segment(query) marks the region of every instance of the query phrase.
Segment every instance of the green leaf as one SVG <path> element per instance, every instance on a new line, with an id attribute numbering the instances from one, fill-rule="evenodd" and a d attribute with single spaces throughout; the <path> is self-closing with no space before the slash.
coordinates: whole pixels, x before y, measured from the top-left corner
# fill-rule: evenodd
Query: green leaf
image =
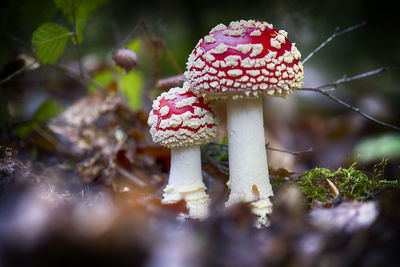
<path id="1" fill-rule="evenodd" d="M 379 160 L 383 158 L 400 158 L 400 134 L 385 134 L 380 136 L 374 137 L 370 137 L 363 140 L 357 144 L 354 150 L 355 153 L 358 157 L 360 162 L 373 162 Z"/>
<path id="2" fill-rule="evenodd" d="M 76 23 L 76 33 L 79 45 L 83 40 L 83 32 L 86 25 L 86 20 L 82 19 Z M 76 44 L 76 42 L 75 38 L 72 38 L 73 43 Z"/>
<path id="3" fill-rule="evenodd" d="M 93 80 L 98 84 L 103 86 L 104 87 L 105 87 L 111 83 L 114 79 L 113 73 L 109 70 L 106 70 L 98 72 L 93 76 Z M 97 88 L 93 81 L 89 86 L 88 90 L 92 93 L 96 91 L 97 89 Z"/>
<path id="4" fill-rule="evenodd" d="M 73 21 L 73 16 L 77 20 L 83 19 L 87 19 L 93 13 L 108 1 L 109 0 L 55 0 L 55 4 L 64 14 L 67 18 L 67 19 L 71 24 Z"/>
<path id="5" fill-rule="evenodd" d="M 69 37 L 71 35 L 70 31 L 66 28 L 62 26 L 55 23 L 45 23 L 37 28 L 35 32 L 33 33 L 32 42 L 36 49 L 35 52 L 37 59 L 44 64 L 51 63 L 49 64 L 55 63 L 62 54 L 63 53 Z"/>
<path id="6" fill-rule="evenodd" d="M 137 39 L 134 39 L 126 45 L 126 49 L 127 48 L 133 51 L 137 54 L 138 54 L 142 43 L 142 40 L 139 38 L 135 38 Z"/>
<path id="7" fill-rule="evenodd" d="M 81 4 L 82 0 L 54 0 L 55 5 L 66 15 L 71 15 L 76 12 L 78 8 Z"/>
<path id="8" fill-rule="evenodd" d="M 134 110 L 136 111 L 140 109 L 142 101 L 141 100 L 142 96 L 143 84 L 143 74 L 140 72 L 134 72 L 130 71 L 129 73 L 123 74 L 119 82 L 119 86 L 121 91 L 127 99 L 130 107 Z"/>
<path id="9" fill-rule="evenodd" d="M 32 132 L 37 126 L 37 124 L 35 123 L 23 123 L 25 124 L 18 125 L 15 129 L 15 133 L 17 137 L 23 140 L 28 138 Z"/>
<path id="10" fill-rule="evenodd" d="M 39 124 L 52 118 L 60 114 L 65 108 L 57 101 L 53 99 L 49 98 L 43 102 L 35 112 L 31 119 L 28 123 L 20 124 L 15 130 L 16 135 L 21 139 L 25 139 L 29 137 L 29 136 L 35 129 Z"/>
<path id="11" fill-rule="evenodd" d="M 76 17 L 78 20 L 81 19 L 85 19 L 89 17 L 102 6 L 108 2 L 108 0 L 81 0 L 81 3 L 76 13 Z"/>
<path id="12" fill-rule="evenodd" d="M 57 101 L 53 99 L 49 98 L 43 102 L 39 107 L 34 114 L 31 120 L 37 123 L 40 123 L 50 119 L 60 114 L 64 109 L 64 107 Z"/>

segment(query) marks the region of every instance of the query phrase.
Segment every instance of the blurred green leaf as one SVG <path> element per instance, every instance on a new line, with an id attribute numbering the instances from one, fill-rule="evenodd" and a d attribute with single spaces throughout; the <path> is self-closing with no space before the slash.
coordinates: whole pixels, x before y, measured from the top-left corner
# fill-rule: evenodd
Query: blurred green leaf
<path id="1" fill-rule="evenodd" d="M 57 101 L 53 99 L 49 98 L 43 102 L 35 112 L 30 121 L 30 122 L 19 125 L 15 130 L 17 136 L 21 139 L 26 139 L 39 124 L 52 118 L 60 114 L 65 108 Z"/>
<path id="2" fill-rule="evenodd" d="M 76 32 L 78 40 L 79 45 L 83 40 L 83 32 L 86 25 L 86 20 L 83 19 L 79 20 L 76 24 Z M 74 38 L 72 38 L 73 43 L 76 44 L 76 42 Z"/>
<path id="3" fill-rule="evenodd" d="M 135 38 L 137 39 L 134 39 L 126 45 L 126 49 L 127 48 L 133 51 L 134 51 L 137 55 L 140 49 L 142 44 L 142 40 L 139 38 Z"/>
<path id="4" fill-rule="evenodd" d="M 108 0 L 81 0 L 81 4 L 78 9 L 76 14 L 76 18 L 79 19 L 85 19 L 87 18 L 96 11 L 102 6 L 108 2 Z"/>
<path id="5" fill-rule="evenodd" d="M 225 145 L 228 145 L 228 137 L 226 134 L 223 138 L 221 143 Z"/>
<path id="6" fill-rule="evenodd" d="M 49 98 L 50 99 L 45 100 L 39 107 L 34 114 L 32 118 L 32 121 L 34 121 L 38 123 L 48 120 L 60 114 L 64 109 L 64 108 L 61 104 L 61 103 L 53 99 Z"/>
<path id="7" fill-rule="evenodd" d="M 372 162 L 377 160 L 381 160 L 383 158 L 396 158 L 400 157 L 400 134 L 385 134 L 380 136 L 367 138 L 363 140 L 357 144 L 354 150 L 355 154 L 359 157 L 359 161 L 364 162 Z"/>
<path id="8" fill-rule="evenodd" d="M 62 54 L 63 53 L 69 37 L 71 33 L 68 29 L 62 26 L 55 23 L 45 23 L 37 28 L 33 34 L 32 43 L 35 47 L 35 53 L 38 60 L 44 64 L 51 63 L 55 63 Z"/>
<path id="9" fill-rule="evenodd" d="M 119 83 L 119 87 L 121 91 L 124 95 L 128 101 L 129 105 L 132 109 L 136 111 L 140 109 L 141 107 L 141 102 L 143 86 L 143 74 L 140 72 L 136 71 L 136 72 L 131 71 L 127 73 L 122 75 L 120 80 Z"/>
<path id="10" fill-rule="evenodd" d="M 28 138 L 32 132 L 37 126 L 37 123 L 33 123 L 33 122 L 31 123 L 27 123 L 19 125 L 15 128 L 15 133 L 18 138 L 23 139 L 23 140 Z"/>
<path id="11" fill-rule="evenodd" d="M 80 0 L 54 0 L 55 5 L 66 15 L 71 15 L 76 12 L 82 1 Z"/>
<path id="12" fill-rule="evenodd" d="M 69 22 L 72 23 L 73 21 L 73 16 L 75 16 L 76 21 L 80 20 L 81 19 L 87 19 L 91 14 L 97 10 L 106 3 L 109 1 L 107 0 L 54 0 L 56 5 L 64 14 Z"/>
<path id="13" fill-rule="evenodd" d="M 88 89 L 91 93 L 95 92 L 98 88 L 94 83 L 95 82 L 99 85 L 105 87 L 111 83 L 114 79 L 114 77 L 113 73 L 109 70 L 103 70 L 105 71 L 101 71 L 95 74 L 93 77 L 94 82 L 91 82 Z"/>

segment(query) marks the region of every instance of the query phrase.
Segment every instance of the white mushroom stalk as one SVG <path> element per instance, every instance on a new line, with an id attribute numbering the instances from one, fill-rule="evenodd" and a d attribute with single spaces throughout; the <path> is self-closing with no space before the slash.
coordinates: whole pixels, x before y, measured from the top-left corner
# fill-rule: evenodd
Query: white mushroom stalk
<path id="1" fill-rule="evenodd" d="M 254 213 L 258 216 L 259 224 L 265 225 L 267 223 L 266 218 L 266 214 L 272 213 L 272 205 L 269 199 L 273 194 L 272 188 L 270 183 L 268 171 L 267 156 L 265 146 L 265 137 L 263 123 L 263 117 L 262 98 L 255 99 L 227 99 L 227 121 L 229 161 L 230 181 L 230 193 L 227 206 L 239 202 L 250 202 Z"/>
<path id="2" fill-rule="evenodd" d="M 153 108 L 149 115 L 148 123 L 154 142 L 158 143 L 171 149 L 171 166 L 168 183 L 164 190 L 163 198 L 162 202 L 166 204 L 175 203 L 183 199 L 186 203 L 191 218 L 204 219 L 208 216 L 209 197 L 206 193 L 205 186 L 202 179 L 200 144 L 211 142 L 216 137 L 216 122 L 211 107 L 207 105 L 201 97 L 198 97 L 188 90 L 187 84 L 182 88 L 178 87 L 170 89 L 169 91 L 161 94 L 153 103 Z"/>
<path id="3" fill-rule="evenodd" d="M 267 224 L 266 215 L 272 211 L 272 205 L 269 199 L 273 194 L 269 179 L 263 121 L 262 96 L 278 96 L 286 98 L 295 89 L 301 87 L 303 78 L 303 67 L 300 61 L 301 54 L 294 45 L 287 38 L 287 33 L 282 30 L 278 31 L 269 23 L 250 20 L 233 21 L 227 26 L 220 24 L 215 27 L 203 38 L 199 42 L 189 57 L 185 74 L 193 92 L 207 99 L 227 98 L 227 129 L 229 140 L 230 195 L 227 205 L 243 201 L 252 202 L 253 212 L 258 215 L 258 222 L 262 225 Z"/>

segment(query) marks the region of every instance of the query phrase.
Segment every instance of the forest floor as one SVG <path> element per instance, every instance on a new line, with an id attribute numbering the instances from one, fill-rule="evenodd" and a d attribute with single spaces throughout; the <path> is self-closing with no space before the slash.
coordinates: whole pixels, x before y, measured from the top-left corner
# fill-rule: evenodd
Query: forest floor
<path id="1" fill-rule="evenodd" d="M 291 172 L 285 168 L 270 168 L 270 174 L 275 192 L 273 199 L 274 207 L 269 226 L 259 229 L 254 226 L 255 219 L 250 211 L 248 202 L 225 208 L 224 204 L 229 193 L 225 185 L 228 178 L 227 153 L 226 147 L 216 144 L 202 146 L 203 174 L 212 201 L 210 216 L 205 222 L 185 218 L 186 211 L 184 203 L 165 205 L 161 204 L 162 191 L 168 179 L 169 161 L 169 150 L 153 143 L 147 127 L 147 113 L 131 111 L 117 94 L 100 92 L 83 97 L 54 119 L 35 129 L 31 137 L 23 142 L 12 141 L 10 146 L 1 146 L 0 171 L 0 266 L 234 266 L 395 266 L 400 263 L 400 254 L 396 252 L 400 245 L 400 213 L 397 206 L 400 201 L 399 189 L 380 190 L 360 200 L 351 195 L 328 193 L 328 199 L 323 201 L 310 197 L 299 182 L 302 173 Z M 303 156 L 319 158 L 321 154 L 316 151 Z"/>

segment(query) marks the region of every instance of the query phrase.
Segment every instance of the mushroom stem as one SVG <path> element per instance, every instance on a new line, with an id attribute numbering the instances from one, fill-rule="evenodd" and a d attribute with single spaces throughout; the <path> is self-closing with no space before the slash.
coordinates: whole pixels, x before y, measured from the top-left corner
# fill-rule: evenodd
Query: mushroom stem
<path id="1" fill-rule="evenodd" d="M 202 180 L 201 165 L 201 154 L 199 144 L 187 147 L 175 147 L 171 148 L 171 166 L 168 184 L 165 188 L 162 202 L 166 204 L 171 203 L 175 203 L 183 199 L 184 199 L 189 212 L 189 216 L 192 218 L 203 219 L 207 217 L 208 213 L 208 208 L 209 198 L 205 191 L 205 186 Z"/>
<path id="2" fill-rule="evenodd" d="M 265 225 L 267 222 L 265 215 L 272 212 L 272 205 L 269 199 L 273 194 L 268 172 L 267 157 L 265 145 L 265 138 L 263 122 L 263 116 L 262 97 L 255 99 L 227 99 L 227 121 L 229 161 L 229 166 L 230 176 L 229 180 L 230 184 L 230 195 L 226 205 L 231 205 L 238 202 L 252 202 L 253 211 L 258 217 L 258 223 Z"/>

